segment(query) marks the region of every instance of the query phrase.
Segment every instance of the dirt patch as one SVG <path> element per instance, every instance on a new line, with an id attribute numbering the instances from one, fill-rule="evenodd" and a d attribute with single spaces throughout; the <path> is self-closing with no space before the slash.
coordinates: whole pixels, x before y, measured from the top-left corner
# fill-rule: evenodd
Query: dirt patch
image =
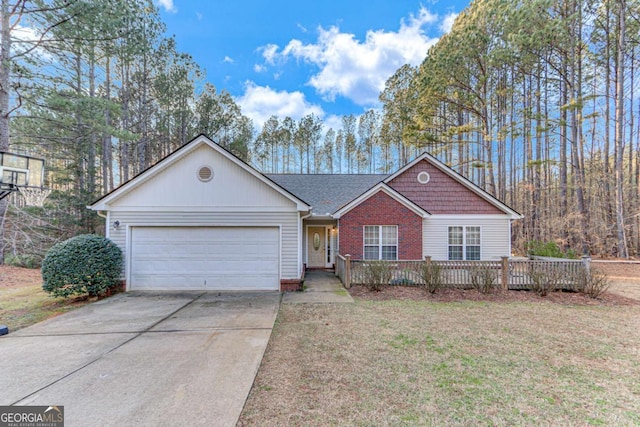
<path id="1" fill-rule="evenodd" d="M 605 273 L 612 278 L 633 278 L 640 279 L 640 262 L 611 261 L 605 261 L 593 260 L 591 266 Z"/>
<path id="2" fill-rule="evenodd" d="M 636 262 L 599 261 L 592 261 L 592 267 L 607 274 L 611 281 L 611 285 L 609 289 L 609 293 L 619 295 L 627 298 L 631 298 L 640 301 L 640 263 Z"/>
<path id="3" fill-rule="evenodd" d="M 42 282 L 42 278 L 40 269 L 32 269 L 9 266 L 4 265 L 0 265 L 0 289 L 40 285 Z"/>

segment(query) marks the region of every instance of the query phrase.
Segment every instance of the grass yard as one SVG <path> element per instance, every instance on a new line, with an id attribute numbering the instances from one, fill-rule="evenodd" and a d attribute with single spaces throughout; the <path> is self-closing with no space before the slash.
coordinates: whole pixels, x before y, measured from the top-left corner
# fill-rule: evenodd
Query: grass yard
<path id="1" fill-rule="evenodd" d="M 73 309 L 90 302 L 88 299 L 74 299 L 52 298 L 42 290 L 42 282 L 40 269 L 30 269 L 6 266 L 0 266 L 0 324 L 9 326 L 9 333 Z"/>
<path id="2" fill-rule="evenodd" d="M 242 426 L 375 425 L 461 425 L 640 425 L 640 305 L 575 305 L 550 302 L 505 302 L 467 301 L 445 302 L 401 300 L 376 301 L 357 299 L 353 305 L 305 305 L 283 304 L 257 378 L 238 425 Z"/>

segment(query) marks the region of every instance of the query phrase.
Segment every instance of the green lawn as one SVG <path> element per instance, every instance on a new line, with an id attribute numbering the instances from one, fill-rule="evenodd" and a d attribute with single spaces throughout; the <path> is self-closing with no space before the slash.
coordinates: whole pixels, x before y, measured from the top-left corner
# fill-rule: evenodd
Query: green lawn
<path id="1" fill-rule="evenodd" d="M 550 303 L 522 303 L 397 301 L 363 302 L 341 305 L 283 305 L 254 386 L 238 425 L 361 425 L 461 425 L 640 425 L 640 306 L 575 306 Z"/>
<path id="2" fill-rule="evenodd" d="M 52 298 L 42 290 L 40 285 L 3 290 L 0 294 L 0 323 L 9 326 L 10 332 L 17 330 L 36 323 L 51 317 L 61 314 L 85 304 L 89 300 L 76 300 L 72 299 L 66 300 L 62 298 Z"/>

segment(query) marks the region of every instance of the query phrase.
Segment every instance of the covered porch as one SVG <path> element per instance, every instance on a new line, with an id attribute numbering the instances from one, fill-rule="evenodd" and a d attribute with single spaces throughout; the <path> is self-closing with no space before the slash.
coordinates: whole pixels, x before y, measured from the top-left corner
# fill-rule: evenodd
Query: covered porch
<path id="1" fill-rule="evenodd" d="M 310 219 L 303 220 L 302 245 L 303 262 L 306 270 L 311 270 L 334 269 L 338 250 L 338 224 L 336 219 Z"/>

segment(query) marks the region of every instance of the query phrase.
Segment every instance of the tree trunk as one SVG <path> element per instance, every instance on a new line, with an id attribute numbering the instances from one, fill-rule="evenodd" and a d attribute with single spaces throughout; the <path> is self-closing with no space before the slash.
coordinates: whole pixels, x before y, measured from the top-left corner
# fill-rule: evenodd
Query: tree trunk
<path id="1" fill-rule="evenodd" d="M 0 9 L 1 19 L 0 38 L 1 36 L 0 47 L 0 150 L 6 151 L 9 147 L 9 121 L 10 97 L 9 90 L 11 82 L 11 78 L 10 74 L 11 68 L 11 41 L 9 4 L 9 0 L 1 0 Z"/>
<path id="2" fill-rule="evenodd" d="M 111 121 L 110 108 L 106 108 L 104 113 L 105 117 L 105 127 L 106 129 L 103 134 L 102 145 L 102 193 L 110 192 L 113 188 L 113 159 L 111 135 L 109 130 L 111 127 Z M 111 102 L 111 90 L 110 59 L 107 55 L 105 67 L 105 98 L 107 102 Z"/>
<path id="3" fill-rule="evenodd" d="M 615 100 L 616 106 L 616 137 L 615 180 L 615 193 L 616 225 L 618 245 L 618 256 L 621 258 L 628 258 L 628 250 L 626 238 L 624 219 L 623 190 L 624 177 L 623 172 L 624 146 L 624 63 L 625 37 L 625 22 L 626 0 L 618 0 L 618 14 L 617 18 L 618 24 L 617 56 L 616 61 L 617 68 L 616 73 L 616 96 Z"/>
<path id="4" fill-rule="evenodd" d="M 10 53 L 11 49 L 10 19 L 9 10 L 9 0 L 1 0 L 0 9 L 0 18 L 1 24 L 0 35 L 1 39 L 0 44 L 0 151 L 8 151 L 9 147 L 9 123 L 10 119 L 9 112 L 9 96 L 11 61 Z M 5 218 L 8 205 L 8 198 L 4 197 L 0 202 L 0 264 L 4 264 L 4 234 Z"/>

